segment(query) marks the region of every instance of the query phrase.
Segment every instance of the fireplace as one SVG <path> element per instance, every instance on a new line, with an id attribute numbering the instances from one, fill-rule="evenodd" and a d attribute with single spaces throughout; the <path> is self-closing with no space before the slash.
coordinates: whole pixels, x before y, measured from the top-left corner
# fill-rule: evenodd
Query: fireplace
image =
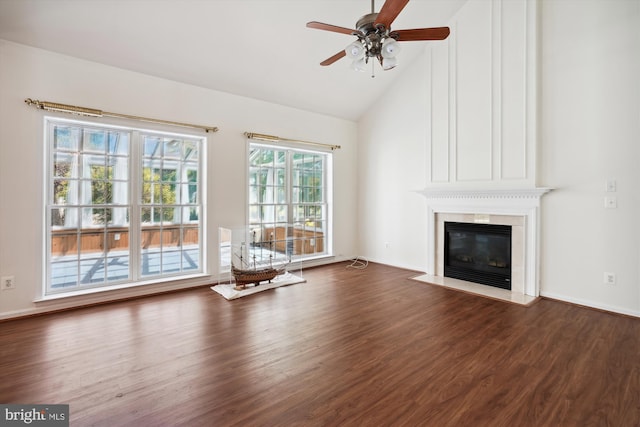
<path id="1" fill-rule="evenodd" d="M 482 288 L 492 294 L 508 292 L 513 299 L 523 295 L 525 300 L 539 295 L 538 271 L 539 213 L 541 197 L 552 189 L 547 188 L 509 189 L 486 189 L 486 190 L 431 188 L 419 192 L 427 198 L 427 255 L 424 281 L 455 287 L 468 283 L 475 286 L 472 282 L 446 277 L 444 270 L 444 246 L 445 236 L 444 223 L 449 222 L 500 225 L 510 226 L 511 230 L 511 270 L 510 291 L 488 286 L 477 285 L 472 288 Z"/>
<path id="2" fill-rule="evenodd" d="M 457 222 L 444 222 L 444 276 L 496 287 L 504 289 L 511 290 L 511 278 L 512 228 L 508 225 L 482 224 Z"/>

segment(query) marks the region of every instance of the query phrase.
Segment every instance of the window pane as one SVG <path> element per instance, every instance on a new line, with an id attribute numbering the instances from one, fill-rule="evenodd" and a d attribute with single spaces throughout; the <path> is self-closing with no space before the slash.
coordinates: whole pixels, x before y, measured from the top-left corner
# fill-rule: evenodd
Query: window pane
<path id="1" fill-rule="evenodd" d="M 85 130 L 83 138 L 83 151 L 88 152 L 105 153 L 107 144 L 106 133 L 107 132 L 95 130 Z"/>
<path id="2" fill-rule="evenodd" d="M 185 219 L 184 223 L 190 223 L 197 222 L 199 218 L 199 208 L 194 206 L 189 206 L 181 208 L 183 210 L 182 214 Z"/>
<path id="3" fill-rule="evenodd" d="M 79 143 L 81 134 L 81 129 L 74 127 L 58 126 L 54 126 L 54 137 L 53 146 L 55 150 L 62 150 L 77 151 L 79 147 Z"/>
<path id="4" fill-rule="evenodd" d="M 109 224 L 113 226 L 125 227 L 129 226 L 130 222 L 130 208 L 126 207 L 121 207 L 112 209 L 113 213 L 111 220 Z"/>
<path id="5" fill-rule="evenodd" d="M 100 253 L 104 252 L 104 232 L 101 231 L 97 232 L 82 232 L 80 238 L 80 253 L 81 255 Z"/>
<path id="6" fill-rule="evenodd" d="M 82 163 L 82 178 L 93 179 L 106 179 L 105 172 L 106 160 L 106 156 L 92 155 L 87 154 L 79 156 Z"/>
<path id="7" fill-rule="evenodd" d="M 194 247 L 192 248 L 188 248 L 183 251 L 183 264 L 182 262 L 183 271 L 193 270 L 197 270 L 201 267 L 199 267 L 200 252 L 198 247 Z"/>
<path id="8" fill-rule="evenodd" d="M 187 182 L 191 183 L 195 183 L 198 182 L 198 171 L 190 167 L 188 168 L 187 169 L 186 178 Z"/>
<path id="9" fill-rule="evenodd" d="M 185 141 L 183 146 L 184 160 L 190 162 L 197 162 L 199 158 L 199 154 L 198 143 L 195 141 Z"/>
<path id="10" fill-rule="evenodd" d="M 166 139 L 164 142 L 164 158 L 171 158 L 180 159 L 182 152 L 182 144 L 180 140 L 174 139 Z"/>
<path id="11" fill-rule="evenodd" d="M 80 283 L 84 284 L 105 283 L 105 277 L 104 258 L 94 258 L 92 259 L 81 259 L 80 264 Z"/>
<path id="12" fill-rule="evenodd" d="M 182 239 L 183 245 L 187 246 L 188 245 L 197 245 L 199 242 L 199 227 L 185 227 L 182 232 L 183 232 Z"/>
<path id="13" fill-rule="evenodd" d="M 161 209 L 162 215 L 162 221 L 165 222 L 171 223 L 178 222 L 180 221 L 179 216 L 177 213 L 177 209 L 172 207 L 168 208 L 163 208 Z"/>
<path id="14" fill-rule="evenodd" d="M 117 256 L 107 257 L 107 281 L 122 281 L 130 278 L 129 271 L 129 259 L 128 252 L 124 253 Z"/>
<path id="15" fill-rule="evenodd" d="M 260 207 L 256 205 L 251 205 L 253 206 L 249 206 L 249 222 L 252 224 L 261 222 L 260 213 Z"/>
<path id="16" fill-rule="evenodd" d="M 181 271 L 181 259 L 182 251 L 163 251 L 161 259 L 162 265 L 162 273 L 173 273 Z"/>
<path id="17" fill-rule="evenodd" d="M 76 259 L 71 261 L 52 262 L 51 267 L 50 288 L 55 290 L 69 288 L 76 288 L 78 285 L 79 263 Z"/>
<path id="18" fill-rule="evenodd" d="M 102 180 L 92 180 L 90 184 L 91 186 L 91 195 L 90 204 L 96 204 L 103 205 L 112 203 L 112 183 L 108 181 Z"/>
<path id="19" fill-rule="evenodd" d="M 53 198 L 52 203 L 58 205 L 74 204 L 76 203 L 72 200 L 70 204 L 69 202 L 71 188 L 69 180 L 61 179 L 54 179 L 53 182 Z M 77 185 L 74 187 L 77 188 Z"/>
<path id="20" fill-rule="evenodd" d="M 160 138 L 156 137 L 145 136 L 143 146 L 143 157 L 152 157 L 161 156 L 162 154 Z"/>
<path id="21" fill-rule="evenodd" d="M 108 149 L 109 153 L 121 155 L 126 156 L 129 152 L 129 133 L 113 132 L 108 132 Z"/>
<path id="22" fill-rule="evenodd" d="M 107 163 L 110 167 L 109 175 L 109 179 L 122 180 L 128 180 L 128 173 L 129 169 L 128 160 L 126 157 L 113 157 L 111 156 L 107 158 Z"/>
<path id="23" fill-rule="evenodd" d="M 129 183 L 125 181 L 114 181 L 111 185 L 111 199 L 110 203 L 121 205 L 125 205 L 128 204 L 129 198 Z"/>
<path id="24" fill-rule="evenodd" d="M 67 256 L 77 256 L 78 246 L 78 236 L 77 232 L 70 233 L 66 232 L 65 233 L 57 232 L 51 235 L 51 256 L 59 258 Z"/>
<path id="25" fill-rule="evenodd" d="M 141 233 L 141 247 L 144 249 L 156 248 L 160 247 L 160 229 L 156 227 L 144 227 Z"/>
<path id="26" fill-rule="evenodd" d="M 55 153 L 54 157 L 53 172 L 53 177 L 61 177 L 70 178 L 72 175 L 72 171 L 76 171 L 77 176 L 77 155 L 69 153 L 61 152 L 59 153 Z"/>
<path id="27" fill-rule="evenodd" d="M 170 204 L 172 205 L 177 203 L 178 199 L 177 193 L 178 187 L 174 184 L 161 184 L 161 197 L 160 202 L 165 205 Z"/>
<path id="28" fill-rule="evenodd" d="M 276 208 L 276 220 L 277 222 L 286 223 L 288 219 L 288 215 L 287 214 L 288 210 L 286 205 L 278 205 Z"/>
<path id="29" fill-rule="evenodd" d="M 142 276 L 159 275 L 161 271 L 160 269 L 161 261 L 161 253 L 157 250 L 142 250 L 141 273 Z"/>
<path id="30" fill-rule="evenodd" d="M 260 218 L 262 222 L 274 222 L 275 220 L 275 210 L 273 205 L 270 205 L 266 206 L 262 206 L 261 209 L 261 213 Z"/>
<path id="31" fill-rule="evenodd" d="M 126 231 L 111 231 L 107 233 L 107 237 L 108 245 L 106 249 L 106 252 L 114 256 L 121 253 L 124 255 L 128 254 L 129 244 L 129 233 Z"/>

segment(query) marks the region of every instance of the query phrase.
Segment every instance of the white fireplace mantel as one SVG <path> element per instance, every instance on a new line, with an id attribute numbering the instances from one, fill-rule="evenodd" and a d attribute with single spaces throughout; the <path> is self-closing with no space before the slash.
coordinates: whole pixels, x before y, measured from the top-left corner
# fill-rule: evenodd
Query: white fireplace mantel
<path id="1" fill-rule="evenodd" d="M 532 199 L 539 200 L 541 196 L 552 190 L 551 188 L 538 188 L 516 189 L 483 189 L 479 190 L 475 189 L 440 189 L 428 188 L 418 192 L 424 195 L 428 199 Z"/>
<path id="2" fill-rule="evenodd" d="M 524 246 L 525 261 L 524 272 L 524 294 L 535 297 L 539 296 L 539 253 L 540 219 L 539 210 L 541 197 L 553 189 L 547 188 L 504 189 L 458 189 L 429 188 L 419 191 L 427 200 L 427 274 L 436 276 L 437 231 L 436 214 L 446 214 L 507 215 L 524 217 L 525 221 Z"/>

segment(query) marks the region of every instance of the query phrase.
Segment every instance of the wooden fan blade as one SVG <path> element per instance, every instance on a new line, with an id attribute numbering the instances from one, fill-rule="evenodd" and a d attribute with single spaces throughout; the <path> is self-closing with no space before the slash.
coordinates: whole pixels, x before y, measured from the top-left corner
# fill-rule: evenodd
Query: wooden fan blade
<path id="1" fill-rule="evenodd" d="M 320 63 L 321 66 L 327 66 L 332 64 L 338 60 L 346 56 L 346 52 L 342 49 L 341 51 L 327 59 Z"/>
<path id="2" fill-rule="evenodd" d="M 432 40 L 444 40 L 449 36 L 450 32 L 449 27 L 436 27 L 432 28 L 412 29 L 392 31 L 391 36 L 397 36 L 396 41 L 409 41 Z"/>
<path id="3" fill-rule="evenodd" d="M 392 23 L 407 4 L 410 0 L 386 0 L 381 9 L 375 21 L 376 26 L 380 24 L 384 25 L 385 28 L 389 29 Z"/>
<path id="4" fill-rule="evenodd" d="M 307 27 L 310 28 L 328 31 L 340 33 L 350 35 L 354 35 L 361 34 L 361 32 L 357 30 L 333 25 L 319 22 L 315 21 L 311 21 L 306 24 Z"/>

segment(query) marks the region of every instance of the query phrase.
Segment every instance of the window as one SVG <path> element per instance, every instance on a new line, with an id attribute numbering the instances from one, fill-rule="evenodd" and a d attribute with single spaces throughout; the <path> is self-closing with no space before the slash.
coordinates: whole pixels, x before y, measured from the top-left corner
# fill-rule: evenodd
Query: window
<path id="1" fill-rule="evenodd" d="M 253 233 L 264 244 L 268 244 L 276 250 L 298 256 L 302 259 L 330 254 L 329 216 L 330 208 L 330 195 L 328 187 L 331 157 L 330 153 L 306 151 L 267 146 L 258 144 L 250 144 L 249 165 L 249 223 Z"/>
<path id="2" fill-rule="evenodd" d="M 58 293 L 119 284 L 134 283 L 143 280 L 202 272 L 202 243 L 201 198 L 202 138 L 160 133 L 51 119 L 47 121 L 47 143 L 49 163 L 47 185 L 47 220 L 46 294 Z"/>

